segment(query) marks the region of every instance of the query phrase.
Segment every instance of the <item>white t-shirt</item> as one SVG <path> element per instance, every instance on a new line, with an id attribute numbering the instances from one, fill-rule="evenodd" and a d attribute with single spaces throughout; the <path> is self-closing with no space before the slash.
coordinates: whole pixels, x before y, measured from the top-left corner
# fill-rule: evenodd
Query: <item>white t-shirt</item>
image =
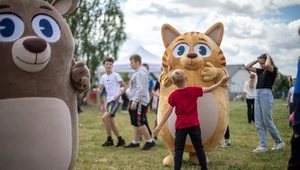
<path id="1" fill-rule="evenodd" d="M 291 93 L 290 99 L 290 103 L 293 103 L 293 99 L 294 91 L 294 86 L 289 89 L 289 93 Z"/>
<path id="2" fill-rule="evenodd" d="M 116 72 L 112 72 L 112 73 L 108 75 L 106 74 L 102 75 L 102 77 L 100 79 L 100 85 L 104 85 L 105 88 L 107 93 L 107 103 L 115 99 L 113 98 L 119 94 L 121 90 L 120 83 L 122 80 L 121 76 L 117 73 Z M 118 99 L 121 100 L 121 98 Z"/>
<path id="3" fill-rule="evenodd" d="M 250 86 L 249 81 L 246 81 L 244 85 L 244 90 L 243 90 L 246 94 L 246 98 L 249 99 L 254 99 L 256 94 L 256 82 L 254 82 L 254 86 L 251 90 Z"/>

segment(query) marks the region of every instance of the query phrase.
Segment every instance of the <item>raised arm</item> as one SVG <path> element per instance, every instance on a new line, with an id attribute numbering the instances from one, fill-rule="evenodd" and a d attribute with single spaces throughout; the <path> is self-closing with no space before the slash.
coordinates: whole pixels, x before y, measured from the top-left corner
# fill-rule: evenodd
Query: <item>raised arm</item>
<path id="1" fill-rule="evenodd" d="M 227 75 L 223 77 L 222 78 L 218 83 L 217 83 L 209 87 L 203 87 L 203 93 L 207 93 L 211 92 L 219 87 L 224 84 L 228 82 L 229 78 L 229 76 Z"/>
<path id="2" fill-rule="evenodd" d="M 244 67 L 249 71 L 256 73 L 256 68 L 252 66 L 255 65 L 257 62 L 258 64 L 258 59 L 255 60 L 249 63 Z"/>
<path id="3" fill-rule="evenodd" d="M 271 63 L 271 56 L 268 54 L 266 54 L 267 58 L 265 63 L 265 67 L 268 71 L 273 72 L 274 70 L 274 68 Z"/>

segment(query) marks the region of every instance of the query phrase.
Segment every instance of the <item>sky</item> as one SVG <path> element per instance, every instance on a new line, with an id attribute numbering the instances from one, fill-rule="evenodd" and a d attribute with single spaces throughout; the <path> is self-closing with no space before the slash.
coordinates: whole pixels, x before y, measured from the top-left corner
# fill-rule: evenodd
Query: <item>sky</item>
<path id="1" fill-rule="evenodd" d="M 161 36 L 161 26 L 165 23 L 170 24 L 181 33 L 195 31 L 203 33 L 210 27 L 217 22 L 222 22 L 224 26 L 224 34 L 221 47 L 226 58 L 227 64 L 247 64 L 257 58 L 260 54 L 269 53 L 282 74 L 287 75 L 296 76 L 297 68 L 297 59 L 300 55 L 300 37 L 297 32 L 300 27 L 300 0 L 217 0 L 141 0 L 120 0 L 120 6 L 124 13 L 126 25 L 125 31 L 127 34 L 127 39 L 121 47 L 119 54 L 119 58 L 127 56 L 140 46 L 144 47 L 145 49 L 154 54 L 161 57 L 165 50 Z"/>

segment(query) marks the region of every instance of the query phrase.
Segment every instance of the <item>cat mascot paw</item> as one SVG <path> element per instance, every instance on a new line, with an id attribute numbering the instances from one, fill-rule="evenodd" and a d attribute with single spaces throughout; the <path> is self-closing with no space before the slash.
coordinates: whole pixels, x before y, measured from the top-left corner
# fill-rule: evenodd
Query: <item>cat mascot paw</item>
<path id="1" fill-rule="evenodd" d="M 176 86 L 172 82 L 170 78 L 170 74 L 173 70 L 178 69 L 184 70 L 187 77 L 187 86 L 195 86 L 208 87 L 218 82 L 223 76 L 227 75 L 227 71 L 225 69 L 226 61 L 220 46 L 223 36 L 223 24 L 219 22 L 210 27 L 205 33 L 195 32 L 189 32 L 181 34 L 174 28 L 166 23 L 162 27 L 162 37 L 164 45 L 166 49 L 163 56 L 162 61 L 163 70 L 160 76 L 160 82 L 161 84 L 158 117 L 158 122 L 161 121 L 168 107 L 168 98 L 171 92 L 175 90 Z M 212 152 L 217 148 L 225 133 L 228 122 L 229 109 L 227 84 L 218 88 L 211 93 L 206 93 L 201 97 L 198 98 L 198 117 L 200 121 L 200 125 L 202 132 L 202 140 L 204 148 L 206 152 Z M 164 158 L 163 165 L 174 166 L 174 152 L 175 122 L 176 116 L 173 112 L 161 131 L 161 135 L 169 152 L 168 156 Z M 192 163 L 197 164 L 199 163 L 194 149 L 191 140 L 188 135 L 186 142 L 185 149 L 184 151 L 189 153 L 189 159 Z"/>
<path id="2" fill-rule="evenodd" d="M 78 123 L 77 104 L 76 97 L 78 92 L 83 92 L 90 87 L 90 73 L 84 63 L 80 62 L 76 63 L 73 58 L 74 50 L 74 42 L 72 34 L 68 25 L 62 15 L 70 14 L 77 6 L 79 0 L 54 0 L 51 5 L 43 0 L 0 0 L 0 7 L 0 109 L 0 169 L 7 170 L 62 170 L 73 169 L 76 160 L 78 147 Z"/>

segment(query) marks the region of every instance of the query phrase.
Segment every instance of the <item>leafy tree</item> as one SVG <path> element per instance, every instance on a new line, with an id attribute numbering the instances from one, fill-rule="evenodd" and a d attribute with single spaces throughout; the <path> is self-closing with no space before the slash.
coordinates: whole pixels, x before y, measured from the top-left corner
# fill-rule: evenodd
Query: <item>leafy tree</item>
<path id="1" fill-rule="evenodd" d="M 124 31 L 125 27 L 124 15 L 119 6 L 119 2 L 116 0 L 80 0 L 77 9 L 71 14 L 66 17 L 66 20 L 68 23 L 75 39 L 75 52 L 74 56 L 76 60 L 80 60 L 85 61 L 89 69 L 90 69 L 92 84 L 97 80 L 96 71 L 97 67 L 102 63 L 104 57 L 110 56 L 117 60 L 118 51 L 121 45 L 126 39 L 126 35 Z M 46 0 L 51 4 L 52 0 Z"/>
<path id="2" fill-rule="evenodd" d="M 290 87 L 290 83 L 289 82 L 288 77 L 280 73 L 279 73 L 277 78 L 274 83 L 273 88 L 273 89 L 275 93 L 275 94 L 279 94 L 280 95 L 283 91 L 286 95 Z M 282 98 L 286 97 L 287 96 L 282 96 Z"/>

